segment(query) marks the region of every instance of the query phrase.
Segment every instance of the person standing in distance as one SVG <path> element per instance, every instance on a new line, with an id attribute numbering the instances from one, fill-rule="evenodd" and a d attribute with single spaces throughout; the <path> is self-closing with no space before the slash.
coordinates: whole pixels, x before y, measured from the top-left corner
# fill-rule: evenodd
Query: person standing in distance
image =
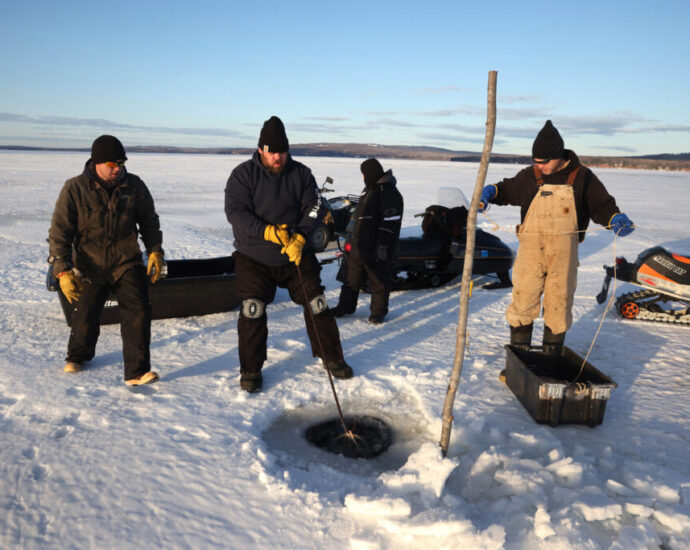
<path id="1" fill-rule="evenodd" d="M 126 153 L 122 144 L 115 136 L 103 135 L 93 141 L 90 158 L 86 163 L 82 174 L 68 180 L 63 187 L 56 204 L 49 232 L 49 262 L 63 294 L 72 305 L 70 338 L 64 372 L 75 373 L 81 371 L 85 363 L 93 358 L 100 331 L 100 318 L 106 300 L 111 291 L 116 296 L 121 317 L 125 383 L 130 386 L 152 383 L 158 380 L 158 374 L 150 370 L 151 310 L 149 303 L 146 274 L 154 284 L 159 278 L 163 264 L 162 235 L 152 196 L 142 180 L 125 169 Z M 140 233 L 148 255 L 148 266 L 144 267 L 138 239 Z"/>
<path id="2" fill-rule="evenodd" d="M 338 318 L 356 311 L 360 286 L 368 279 L 371 298 L 369 322 L 375 324 L 382 324 L 388 311 L 389 296 L 392 284 L 392 268 L 396 258 L 404 204 L 402 196 L 396 186 L 397 182 L 390 169 L 386 173 L 377 158 L 370 158 L 362 163 L 360 167 L 365 185 L 354 215 L 355 221 L 350 243 L 351 247 L 347 265 L 346 281 L 341 288 L 339 303 L 333 310 L 333 314 Z"/>
<path id="3" fill-rule="evenodd" d="M 325 207 L 321 201 L 316 182 L 309 168 L 290 157 L 288 140 L 282 120 L 274 116 L 264 122 L 260 135 L 257 150 L 252 157 L 235 168 L 230 175 L 225 191 L 225 213 L 233 228 L 236 288 L 242 304 L 238 320 L 238 346 L 240 366 L 240 387 L 249 393 L 260 392 L 263 380 L 261 370 L 267 356 L 267 323 L 266 306 L 273 301 L 277 287 L 286 288 L 292 300 L 302 306 L 307 332 L 313 355 L 321 359 L 325 367 L 335 378 L 346 379 L 353 377 L 353 370 L 344 360 L 338 328 L 324 295 L 320 277 L 321 267 L 314 253 L 306 244 L 325 214 Z"/>
<path id="4" fill-rule="evenodd" d="M 590 220 L 610 228 L 620 236 L 626 236 L 634 230 L 632 221 L 617 207 L 615 199 L 609 194 L 603 184 L 590 169 L 582 165 L 574 152 L 564 148 L 564 141 L 551 121 L 547 120 L 534 141 L 532 151 L 533 165 L 522 170 L 514 177 L 484 187 L 479 208 L 481 213 L 491 204 L 521 206 L 521 222 L 517 232 L 519 244 L 513 271 L 512 300 L 506 312 L 506 318 L 510 327 L 510 344 L 527 349 L 531 346 L 533 321 L 539 316 L 543 298 L 543 316 L 544 320 L 543 349 L 545 353 L 560 354 L 566 333 L 572 324 L 572 309 L 576 284 L 579 242 L 583 241 Z"/>

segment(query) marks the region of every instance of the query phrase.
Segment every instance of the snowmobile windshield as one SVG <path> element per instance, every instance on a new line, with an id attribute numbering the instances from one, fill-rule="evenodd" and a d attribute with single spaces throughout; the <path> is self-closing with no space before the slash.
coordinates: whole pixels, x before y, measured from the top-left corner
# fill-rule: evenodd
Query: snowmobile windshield
<path id="1" fill-rule="evenodd" d="M 465 207 L 469 212 L 469 203 L 463 193 L 459 188 L 451 187 L 440 187 L 437 192 L 437 204 L 446 208 Z"/>

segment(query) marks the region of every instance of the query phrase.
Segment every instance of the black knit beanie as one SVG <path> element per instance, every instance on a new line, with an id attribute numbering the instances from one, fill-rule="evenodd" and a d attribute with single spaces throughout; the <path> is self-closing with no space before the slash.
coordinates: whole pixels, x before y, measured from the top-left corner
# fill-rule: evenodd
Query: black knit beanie
<path id="1" fill-rule="evenodd" d="M 379 181 L 384 174 L 384 170 L 379 162 L 376 158 L 371 158 L 361 163 L 361 171 L 363 175 L 366 186 L 373 186 Z"/>
<path id="2" fill-rule="evenodd" d="M 547 120 L 544 126 L 539 132 L 533 144 L 532 151 L 532 157 L 536 159 L 562 158 L 564 153 L 564 142 L 558 131 L 553 125 L 551 120 Z"/>
<path id="3" fill-rule="evenodd" d="M 258 146 L 262 151 L 273 153 L 280 153 L 289 151 L 289 144 L 283 123 L 277 116 L 273 116 L 264 122 L 260 135 Z"/>
<path id="4" fill-rule="evenodd" d="M 91 159 L 94 164 L 98 164 L 108 162 L 123 161 L 127 159 L 123 145 L 116 137 L 109 135 L 102 135 L 93 142 L 91 152 Z"/>

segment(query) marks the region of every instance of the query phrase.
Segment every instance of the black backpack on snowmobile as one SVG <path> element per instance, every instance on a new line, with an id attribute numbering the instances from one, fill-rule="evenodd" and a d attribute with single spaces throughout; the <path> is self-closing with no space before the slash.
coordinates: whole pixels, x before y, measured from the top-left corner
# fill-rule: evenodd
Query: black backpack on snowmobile
<path id="1" fill-rule="evenodd" d="M 647 249 L 640 254 L 633 264 L 621 257 L 616 258 L 616 266 L 604 266 L 606 277 L 601 291 L 597 297 L 598 304 L 606 300 L 610 283 L 613 278 L 642 287 L 640 290 L 623 294 L 616 299 L 616 307 L 620 316 L 629 319 L 663 322 L 674 324 L 690 324 L 690 257 L 671 253 L 662 247 L 658 246 Z"/>

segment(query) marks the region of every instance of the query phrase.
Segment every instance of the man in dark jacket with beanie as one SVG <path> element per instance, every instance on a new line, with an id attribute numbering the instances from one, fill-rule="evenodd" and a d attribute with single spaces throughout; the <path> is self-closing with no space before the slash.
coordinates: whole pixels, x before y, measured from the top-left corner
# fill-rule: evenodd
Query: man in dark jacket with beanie
<path id="1" fill-rule="evenodd" d="M 572 308 L 575 290 L 578 260 L 578 245 L 583 239 L 590 220 L 609 228 L 622 237 L 633 231 L 633 224 L 625 214 L 620 212 L 615 200 L 593 172 L 581 164 L 573 151 L 565 149 L 563 140 L 549 119 L 538 134 L 532 148 L 533 165 L 520 171 L 516 176 L 484 188 L 479 210 L 483 212 L 490 203 L 502 205 L 509 204 L 521 207 L 521 223 L 518 227 L 519 246 L 513 269 L 513 286 L 512 301 L 506 313 L 511 335 L 511 344 L 527 349 L 531 346 L 533 320 L 539 316 L 542 298 L 544 322 L 543 347 L 545 353 L 560 354 L 566 332 L 572 324 Z"/>
<path id="2" fill-rule="evenodd" d="M 85 362 L 93 359 L 100 328 L 100 318 L 106 300 L 111 292 L 116 296 L 121 317 L 125 383 L 131 386 L 156 382 L 158 375 L 150 370 L 150 334 L 151 314 L 146 279 L 149 274 L 152 284 L 158 280 L 163 264 L 162 234 L 151 194 L 142 180 L 125 169 L 126 153 L 120 141 L 112 135 L 102 135 L 93 142 L 91 153 L 82 174 L 66 181 L 56 204 L 49 233 L 50 264 L 63 294 L 74 307 L 71 313 L 71 330 L 64 372 L 80 372 Z M 138 241 L 140 233 L 148 255 L 148 266 L 144 267 Z"/>
<path id="3" fill-rule="evenodd" d="M 262 127 L 257 150 L 251 159 L 242 163 L 231 172 L 225 191 L 225 211 L 234 233 L 236 290 L 243 302 L 238 321 L 238 340 L 241 388 L 251 393 L 260 391 L 262 384 L 261 369 L 266 358 L 267 326 L 266 306 L 273 301 L 277 287 L 287 288 L 291 299 L 303 307 L 304 317 L 313 355 L 319 358 L 335 378 L 345 379 L 353 377 L 353 371 L 344 359 L 337 324 L 327 304 L 320 278 L 321 267 L 314 253 L 305 245 L 325 215 L 325 207 L 321 200 L 314 177 L 308 167 L 290 158 L 288 141 L 283 122 L 273 115 Z"/>
<path id="4" fill-rule="evenodd" d="M 355 214 L 355 223 L 350 242 L 351 248 L 347 261 L 346 281 L 342 286 L 338 304 L 333 310 L 333 314 L 337 317 L 355 313 L 360 287 L 368 277 L 371 300 L 369 322 L 376 324 L 382 323 L 387 313 L 391 287 L 392 267 L 397 257 L 397 248 L 403 213 L 403 199 L 396 186 L 396 180 L 390 169 L 386 173 L 377 159 L 371 158 L 361 163 L 361 170 L 365 184 L 365 188 L 359 200 Z"/>

